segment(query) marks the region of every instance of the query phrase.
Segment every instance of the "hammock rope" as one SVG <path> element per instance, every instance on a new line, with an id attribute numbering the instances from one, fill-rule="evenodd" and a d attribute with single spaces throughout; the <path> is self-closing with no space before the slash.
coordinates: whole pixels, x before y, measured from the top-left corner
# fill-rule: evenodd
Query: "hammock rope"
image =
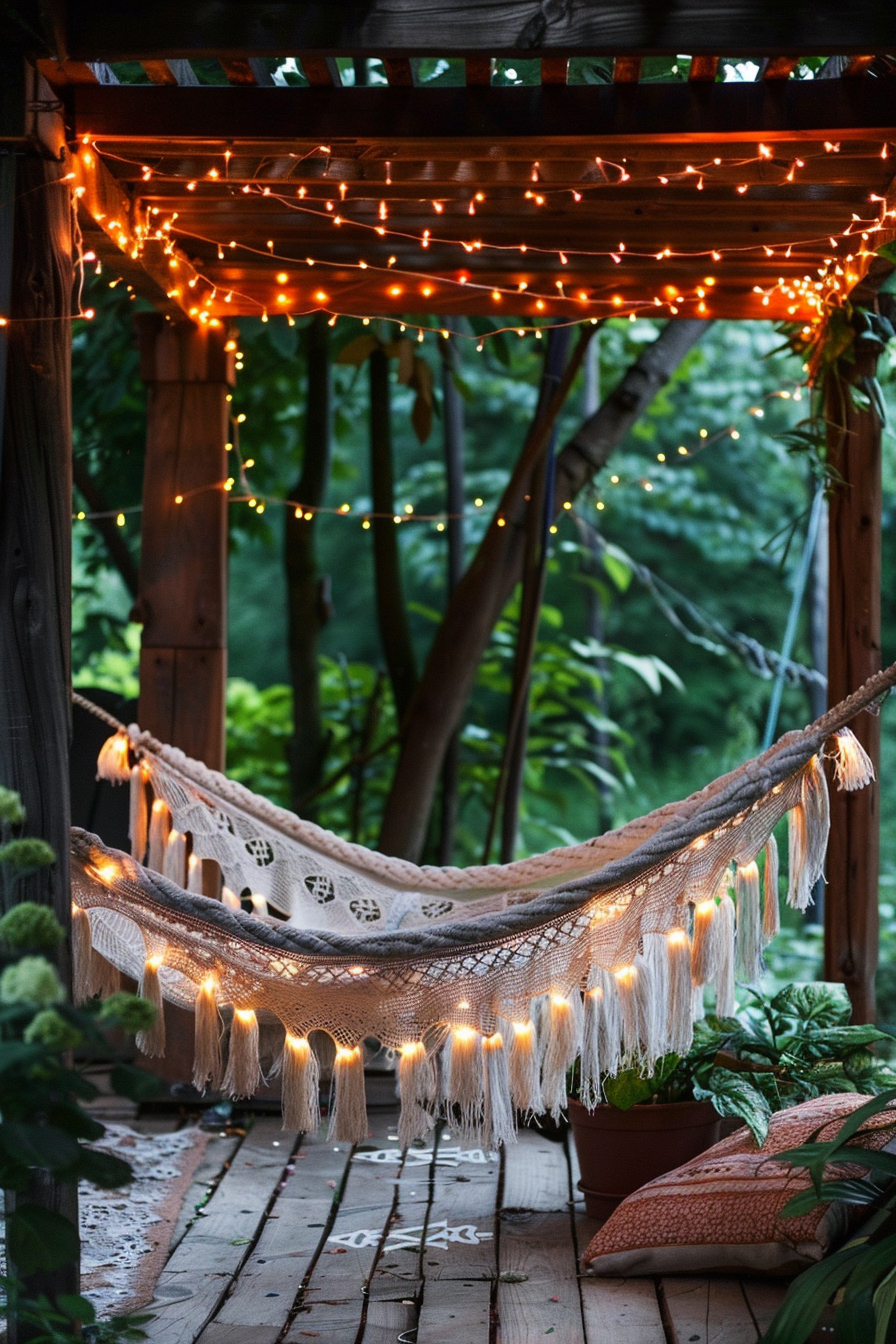
<path id="1" fill-rule="evenodd" d="M 823 868 L 828 828 L 828 795 L 823 759 L 831 757 L 838 786 L 859 788 L 874 778 L 870 762 L 847 725 L 857 712 L 874 707 L 896 682 L 896 663 L 805 730 L 788 734 L 762 755 L 692 795 L 599 839 L 509 864 L 466 869 L 422 867 L 348 843 L 272 804 L 136 728 L 119 725 L 99 756 L 100 776 L 130 783 L 132 856 L 106 848 L 95 836 L 73 831 L 73 890 L 79 929 L 75 984 L 81 996 L 110 988 L 116 969 L 137 979 L 155 997 L 196 1011 L 196 1086 L 224 1087 L 236 1096 L 254 1092 L 268 1051 L 268 1071 L 280 1071 L 285 1117 L 313 1119 L 319 1064 L 310 1034 L 325 1031 L 336 1045 L 331 1134 L 354 1142 L 366 1134 L 363 1089 L 364 1040 L 372 1037 L 396 1052 L 404 1143 L 427 1132 L 440 1108 L 448 1108 L 463 1132 L 491 1146 L 513 1138 L 514 1108 L 559 1111 L 565 1103 L 565 1071 L 580 1058 L 584 1098 L 599 1101 L 603 1077 L 630 1063 L 647 1069 L 668 1049 L 686 1050 L 706 985 L 714 987 L 717 1012 L 732 1012 L 735 977 L 749 982 L 762 971 L 762 947 L 778 926 L 775 826 L 787 814 L 790 822 L 788 900 L 804 909 Z M 203 860 L 216 860 L 225 881 L 220 900 L 202 894 Z M 224 1079 L 222 1037 L 231 1035 Z M 162 1052 L 158 1032 L 143 1047 Z"/>

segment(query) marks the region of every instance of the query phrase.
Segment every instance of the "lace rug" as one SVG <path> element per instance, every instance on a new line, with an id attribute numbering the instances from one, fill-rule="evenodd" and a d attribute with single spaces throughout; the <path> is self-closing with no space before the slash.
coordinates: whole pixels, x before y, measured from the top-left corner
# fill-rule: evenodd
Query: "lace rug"
<path id="1" fill-rule="evenodd" d="M 165 1263 L 180 1209 L 210 1137 L 193 1127 L 172 1133 L 145 1136 L 121 1124 L 108 1124 L 106 1136 L 95 1146 L 127 1161 L 134 1170 L 134 1181 L 120 1191 L 105 1191 L 83 1182 L 80 1187 L 80 1227 L 82 1242 L 82 1292 L 91 1301 L 101 1319 L 135 1310 L 150 1302 L 157 1279 Z"/>
<path id="2" fill-rule="evenodd" d="M 94 1146 L 126 1160 L 134 1170 L 134 1181 L 120 1190 L 103 1190 L 82 1181 L 79 1188 L 80 1231 L 82 1242 L 82 1293 L 91 1301 L 101 1319 L 137 1310 L 152 1299 L 155 1283 L 165 1263 L 180 1210 L 210 1136 L 194 1128 L 166 1134 L 143 1135 L 122 1124 L 108 1124 L 105 1137 Z M 5 1273 L 5 1249 L 0 1242 L 0 1272 Z M 5 1329 L 0 1326 L 0 1338 L 5 1337 Z"/>

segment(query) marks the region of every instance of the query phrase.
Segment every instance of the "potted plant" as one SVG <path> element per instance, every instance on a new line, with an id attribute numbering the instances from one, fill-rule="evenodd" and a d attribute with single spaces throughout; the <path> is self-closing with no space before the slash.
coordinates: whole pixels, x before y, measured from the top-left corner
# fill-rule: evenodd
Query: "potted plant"
<path id="1" fill-rule="evenodd" d="M 695 1024 L 693 1044 L 687 1056 L 667 1055 L 660 1059 L 648 1077 L 631 1068 L 603 1080 L 605 1102 L 590 1111 L 578 1100 L 576 1070 L 570 1080 L 569 1117 L 581 1169 L 580 1185 L 590 1217 L 606 1218 L 628 1193 L 704 1151 L 718 1140 L 723 1117 L 747 1124 L 759 1145 L 765 1140 L 770 1114 L 815 1096 L 835 1092 L 876 1093 L 893 1085 L 896 1075 L 870 1048 L 893 1037 L 873 1026 L 849 1026 L 850 1004 L 843 985 L 822 983 L 788 986 L 770 998 L 750 989 L 752 1002 L 736 1018 L 709 1017 Z"/>

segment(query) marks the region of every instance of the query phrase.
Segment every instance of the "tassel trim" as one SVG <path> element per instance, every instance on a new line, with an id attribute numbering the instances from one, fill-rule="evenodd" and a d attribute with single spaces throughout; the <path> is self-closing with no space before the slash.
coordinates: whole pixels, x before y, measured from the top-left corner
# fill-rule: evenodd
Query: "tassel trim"
<path id="1" fill-rule="evenodd" d="M 146 783 L 142 764 L 136 764 L 130 771 L 129 837 L 131 844 L 131 855 L 138 863 L 142 863 L 146 852 L 148 837 L 148 809 Z"/>
<path id="2" fill-rule="evenodd" d="M 280 1073 L 283 1128 L 293 1132 L 316 1133 L 320 1125 L 319 1080 L 319 1067 L 317 1059 L 307 1039 L 287 1032 L 284 1045 Z"/>
<path id="3" fill-rule="evenodd" d="M 779 857 L 777 843 L 773 833 L 769 838 L 766 846 L 763 877 L 763 942 L 768 943 L 780 931 L 780 920 L 778 887 L 779 883 Z"/>
<path id="4" fill-rule="evenodd" d="M 333 1098 L 328 1137 L 334 1140 L 358 1144 L 366 1138 L 368 1130 L 366 1107 L 363 1052 L 359 1044 L 353 1048 L 337 1048 L 333 1070 Z"/>
<path id="5" fill-rule="evenodd" d="M 409 1147 L 411 1143 L 426 1136 L 435 1124 L 432 1109 L 436 1091 L 436 1082 L 434 1069 L 423 1042 L 417 1041 L 402 1046 L 399 1053 L 398 1070 L 398 1082 L 401 1110 L 398 1128 L 399 1143 L 402 1149 Z"/>
<path id="6" fill-rule="evenodd" d="M 836 784 L 840 790 L 854 791 L 864 787 L 874 781 L 876 777 L 872 760 L 850 727 L 844 727 L 833 735 L 833 759 Z"/>
<path id="7" fill-rule="evenodd" d="M 208 1087 L 214 1091 L 220 1090 L 222 1078 L 222 1028 L 217 999 L 217 989 L 214 977 L 208 977 L 197 993 L 194 1008 L 194 1060 L 192 1076 L 193 1085 L 201 1093 Z"/>
<path id="8" fill-rule="evenodd" d="M 106 740 L 100 750 L 97 761 L 97 779 L 103 779 L 115 784 L 129 781 L 131 777 L 130 752 L 130 743 L 127 733 L 123 730 L 119 730 Z"/>
<path id="9" fill-rule="evenodd" d="M 155 1019 L 151 1027 L 136 1034 L 136 1044 L 139 1051 L 149 1058 L 164 1057 L 166 1042 L 164 1007 L 159 972 L 164 957 L 160 955 L 154 955 L 146 958 L 138 989 L 138 995 L 152 1004 L 156 1011 Z"/>
<path id="10" fill-rule="evenodd" d="M 227 1066 L 223 1082 L 223 1090 L 232 1098 L 248 1098 L 253 1096 L 263 1082 L 259 1056 L 259 1028 L 256 1013 L 250 1009 L 234 1008 L 230 1036 Z"/>

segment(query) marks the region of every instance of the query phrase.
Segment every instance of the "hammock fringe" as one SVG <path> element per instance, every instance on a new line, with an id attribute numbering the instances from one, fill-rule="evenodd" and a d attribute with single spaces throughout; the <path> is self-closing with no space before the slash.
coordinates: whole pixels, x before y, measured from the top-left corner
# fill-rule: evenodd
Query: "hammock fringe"
<path id="1" fill-rule="evenodd" d="M 163 956 L 155 954 L 147 956 L 138 987 L 138 995 L 149 1002 L 155 1010 L 155 1019 L 150 1027 L 137 1033 L 136 1044 L 141 1053 L 150 1058 L 164 1057 L 166 1042 L 164 1006 L 159 971 L 163 961 Z"/>
<path id="2" fill-rule="evenodd" d="M 216 982 L 213 977 L 209 977 L 200 988 L 195 1000 L 193 1085 L 200 1092 L 204 1092 L 207 1087 L 214 1091 L 220 1090 L 222 1083 L 222 1026 L 218 1007 Z"/>
<path id="3" fill-rule="evenodd" d="M 223 1090 L 234 1099 L 252 1097 L 264 1081 L 260 1064 L 259 1049 L 259 1025 L 256 1013 L 250 1009 L 234 1008 L 230 1034 L 227 1065 L 223 1083 Z"/>
<path id="4" fill-rule="evenodd" d="M 763 943 L 768 944 L 780 930 L 780 916 L 778 886 L 779 882 L 779 856 L 777 843 L 774 834 L 770 834 L 765 850 L 763 880 Z"/>
<path id="5" fill-rule="evenodd" d="M 293 1132 L 316 1133 L 320 1125 L 319 1066 L 317 1058 L 308 1040 L 286 1032 L 280 1068 L 283 1129 Z"/>
<path id="6" fill-rule="evenodd" d="M 337 1048 L 333 1069 L 331 1118 L 328 1133 L 328 1139 L 355 1144 L 367 1138 L 368 1128 L 364 1080 L 364 1063 L 362 1046 L 358 1045 L 353 1048 Z"/>

